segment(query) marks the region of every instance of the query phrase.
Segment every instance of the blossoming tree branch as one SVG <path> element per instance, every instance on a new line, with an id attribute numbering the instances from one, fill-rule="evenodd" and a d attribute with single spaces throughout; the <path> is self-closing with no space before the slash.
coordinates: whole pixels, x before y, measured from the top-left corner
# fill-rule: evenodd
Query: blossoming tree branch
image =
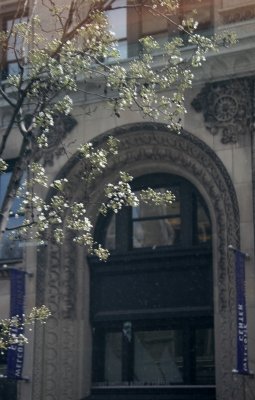
<path id="1" fill-rule="evenodd" d="M 138 111 L 146 118 L 166 123 L 170 130 L 180 131 L 182 118 L 185 111 L 184 101 L 186 89 L 191 88 L 195 69 L 201 67 L 209 51 L 215 51 L 221 43 L 228 45 L 234 38 L 228 33 L 212 38 L 204 37 L 196 33 L 197 22 L 192 18 L 185 19 L 176 27 L 186 35 L 172 37 L 162 46 L 152 37 L 147 37 L 140 40 L 140 51 L 136 57 L 125 63 L 120 63 L 116 39 L 107 18 L 107 12 L 124 7 L 116 0 L 72 0 L 64 7 L 60 7 L 57 0 L 41 0 L 28 9 L 28 2 L 20 0 L 17 12 L 18 23 L 13 23 L 9 30 L 0 32 L 0 40 L 2 49 L 0 69 L 1 69 L 0 93 L 1 101 L 8 106 L 11 114 L 8 123 L 1 136 L 0 147 L 0 167 L 3 174 L 9 164 L 5 157 L 5 151 L 14 133 L 19 135 L 21 139 L 19 154 L 15 162 L 11 179 L 4 198 L 0 215 L 0 228 L 1 236 L 8 228 L 8 221 L 13 201 L 18 195 L 22 200 L 21 211 L 25 217 L 22 226 L 18 227 L 18 234 L 27 239 L 35 236 L 40 241 L 49 239 L 62 243 L 67 231 L 72 231 L 74 241 L 87 247 L 89 252 L 103 259 L 107 258 L 109 251 L 93 240 L 93 226 L 87 211 L 87 206 L 90 201 L 89 188 L 91 182 L 107 168 L 109 157 L 118 153 L 118 141 L 110 136 L 104 149 L 96 147 L 91 143 L 85 143 L 76 149 L 84 166 L 84 173 L 81 178 L 88 189 L 83 203 L 74 203 L 67 196 L 68 180 L 63 179 L 50 182 L 40 161 L 36 156 L 38 149 L 47 148 L 57 117 L 70 114 L 73 106 L 72 95 L 80 90 L 90 95 L 91 82 L 101 82 L 92 94 L 111 107 L 114 116 L 120 117 L 125 110 Z M 125 206 L 137 206 L 140 201 L 153 202 L 157 204 L 174 201 L 174 197 L 171 192 L 159 194 L 150 189 L 143 191 L 139 198 L 133 193 L 130 186 L 131 176 L 121 170 L 119 182 L 109 182 L 105 188 L 105 202 L 98 207 L 99 213 L 118 212 Z M 172 16 L 178 12 L 178 0 L 154 0 L 146 1 L 130 0 L 125 7 L 132 8 L 139 12 L 143 9 L 155 16 L 166 19 L 169 24 L 176 24 Z M 5 75 L 7 55 L 10 49 L 15 56 L 18 67 L 16 74 Z M 44 25 L 37 14 L 39 2 L 49 15 L 48 26 Z M 47 190 L 51 186 L 56 191 L 47 203 L 41 190 L 37 191 L 39 185 Z M 183 48 L 188 44 L 192 45 L 188 58 L 182 56 Z M 154 52 L 160 52 L 163 63 L 155 63 Z M 26 176 L 25 183 L 21 181 Z"/>

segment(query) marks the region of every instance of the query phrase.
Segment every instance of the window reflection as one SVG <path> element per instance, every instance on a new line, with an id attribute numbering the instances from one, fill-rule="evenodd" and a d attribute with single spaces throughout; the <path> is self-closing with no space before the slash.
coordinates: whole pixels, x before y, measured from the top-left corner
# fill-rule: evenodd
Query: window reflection
<path id="1" fill-rule="evenodd" d="M 181 220 L 180 213 L 180 204 L 179 187 L 171 187 L 171 191 L 175 194 L 175 200 L 172 205 L 167 204 L 157 205 L 141 203 L 138 207 L 133 207 L 132 211 L 133 227 L 133 248 L 152 247 L 177 245 L 180 241 Z M 163 193 L 165 192 L 165 188 L 161 188 L 156 191 Z"/>
<path id="2" fill-rule="evenodd" d="M 213 329 L 197 329 L 196 332 L 196 384 L 214 384 L 215 377 L 214 356 L 214 342 Z"/>
<path id="3" fill-rule="evenodd" d="M 197 242 L 199 243 L 203 243 L 210 242 L 212 238 L 211 225 L 211 224 L 208 213 L 200 200 L 198 198 L 197 205 Z"/>
<path id="4" fill-rule="evenodd" d="M 164 246 L 188 246 L 196 243 L 196 245 L 210 243 L 212 239 L 211 223 L 209 213 L 203 200 L 198 192 L 193 188 L 184 184 L 169 186 L 166 190 L 171 190 L 175 196 L 175 200 L 171 205 L 167 204 L 158 205 L 141 203 L 138 207 L 134 207 L 130 209 L 124 208 L 120 214 L 112 216 L 107 228 L 104 244 L 109 250 L 116 250 L 116 225 L 121 233 L 126 228 L 130 235 L 130 241 L 125 249 L 154 248 Z M 157 188 L 156 191 L 165 192 L 166 188 Z M 136 191 L 138 197 L 140 192 Z M 190 232 L 188 235 L 185 233 Z"/>
<path id="5" fill-rule="evenodd" d="M 135 343 L 134 358 L 134 382 L 142 384 L 156 384 L 160 385 L 165 384 L 178 384 L 183 383 L 182 369 L 183 365 L 182 346 L 182 331 L 166 330 L 163 331 L 144 331 L 136 332 L 134 336 Z"/>
<path id="6" fill-rule="evenodd" d="M 24 215 L 20 213 L 21 199 L 18 197 L 16 197 L 13 202 L 8 221 L 7 229 L 4 233 L 2 239 L 0 243 L 0 259 L 18 259 L 22 258 L 23 251 L 18 240 L 11 240 L 9 236 L 10 236 L 10 230 L 15 229 L 18 227 L 22 226 L 24 219 Z M 0 175 L 0 209 L 3 203 L 10 180 L 12 175 L 12 171 L 8 171 Z"/>
<path id="7" fill-rule="evenodd" d="M 127 4 L 127 0 L 115 0 L 114 5 L 113 3 L 113 8 L 117 8 L 110 11 L 107 11 L 106 14 L 109 24 L 110 29 L 114 32 L 116 40 L 118 41 L 117 47 L 119 51 L 121 60 L 128 57 L 127 34 L 127 8 L 125 8 Z"/>
<path id="8" fill-rule="evenodd" d="M 105 382 L 111 382 L 112 384 L 116 384 L 121 382 L 121 378 L 122 356 L 122 336 L 121 332 L 108 332 L 105 337 Z"/>
<path id="9" fill-rule="evenodd" d="M 114 214 L 107 228 L 106 238 L 105 243 L 106 248 L 110 250 L 114 250 L 116 245 L 115 243 L 116 233 L 116 217 Z"/>
<path id="10" fill-rule="evenodd" d="M 154 248 L 160 246 L 169 246 L 174 245 L 179 243 L 180 239 L 180 234 L 181 220 L 180 216 L 175 218 L 167 218 L 155 220 L 145 221 L 135 221 L 133 224 L 133 247 L 135 248 L 150 247 Z"/>

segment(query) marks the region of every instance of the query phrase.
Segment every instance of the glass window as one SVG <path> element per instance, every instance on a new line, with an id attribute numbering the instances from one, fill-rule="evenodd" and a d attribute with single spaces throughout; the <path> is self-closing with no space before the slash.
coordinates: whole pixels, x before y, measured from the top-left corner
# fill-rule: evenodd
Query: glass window
<path id="1" fill-rule="evenodd" d="M 115 248 L 116 227 L 116 218 L 115 214 L 114 214 L 111 219 L 109 224 L 107 228 L 106 239 L 105 244 L 106 248 L 110 250 L 114 250 Z"/>
<path id="2" fill-rule="evenodd" d="M 211 225 L 209 216 L 208 211 L 204 205 L 203 205 L 201 200 L 199 197 L 197 200 L 197 236 L 196 241 L 201 244 L 210 242 L 212 238 L 211 229 Z"/>
<path id="3" fill-rule="evenodd" d="M 157 330 L 155 331 L 139 331 L 134 333 L 134 381 L 138 384 L 160 385 L 171 384 L 179 384 L 183 383 L 183 359 L 182 336 L 182 332 L 177 330 Z"/>
<path id="4" fill-rule="evenodd" d="M 126 9 L 127 4 L 127 0 L 115 0 L 112 5 L 113 9 L 106 12 L 109 22 L 111 30 L 116 34 L 116 38 L 119 42 L 118 46 L 120 53 L 121 59 L 136 56 L 140 48 L 138 43 L 139 39 L 148 36 L 153 36 L 158 42 L 162 46 L 170 37 L 178 35 L 183 35 L 183 32 L 178 30 L 178 25 L 185 19 L 192 17 L 198 22 L 198 31 L 203 34 L 212 33 L 213 17 L 213 12 L 212 1 L 208 0 L 198 0 L 180 1 L 180 7 L 176 12 L 167 19 L 163 17 L 155 15 L 148 6 L 140 6 L 132 7 L 130 3 Z"/>
<path id="5" fill-rule="evenodd" d="M 163 321 L 145 321 L 123 322 L 118 331 L 105 331 L 104 340 L 101 344 L 102 347 L 98 353 L 97 357 L 104 361 L 103 372 L 100 377 L 94 374 L 94 385 L 118 386 L 125 385 L 128 383 L 137 386 L 142 386 L 185 385 L 189 384 L 196 385 L 212 385 L 215 383 L 214 356 L 214 344 L 213 331 L 212 327 L 205 326 L 195 327 L 194 320 L 178 321 L 178 328 L 169 328 L 161 326 L 162 322 Z M 200 319 L 197 325 L 204 322 Z M 157 328 L 152 327 L 157 324 Z M 100 364 L 100 359 L 96 361 Z M 128 330 L 124 327 L 128 326 Z"/>
<path id="6" fill-rule="evenodd" d="M 120 251 L 127 250 L 149 248 L 155 249 L 159 247 L 186 247 L 194 245 L 203 245 L 210 244 L 212 236 L 211 233 L 211 225 L 209 213 L 203 200 L 197 190 L 183 178 L 171 176 L 165 179 L 165 186 L 157 187 L 157 177 L 152 175 L 148 180 L 151 181 L 149 186 L 153 187 L 152 183 L 155 181 L 155 190 L 161 192 L 167 190 L 171 190 L 175 196 L 175 201 L 170 205 L 157 205 L 141 203 L 138 207 L 128 208 L 123 209 L 119 214 L 112 216 L 107 228 L 105 238 L 97 238 L 110 250 Z M 139 197 L 139 190 L 135 190 L 136 193 Z M 136 180 L 133 185 L 136 186 Z"/>
<path id="7" fill-rule="evenodd" d="M 203 329 L 197 329 L 196 332 L 196 383 L 201 385 L 206 384 L 214 384 L 215 377 L 214 356 L 214 334 L 212 328 L 205 328 Z"/>
<path id="8" fill-rule="evenodd" d="M 19 242 L 20 241 L 14 240 L 9 239 L 10 230 L 22 225 L 24 219 L 24 215 L 20 214 L 19 210 L 21 203 L 21 199 L 17 197 L 13 202 L 7 226 L 8 230 L 4 234 L 2 239 L 0 243 L 0 259 L 18 259 L 22 258 L 22 254 L 23 252 Z M 7 171 L 7 172 L 0 174 L 0 209 L 3 203 L 6 192 L 12 175 L 12 171 Z"/>
<path id="9" fill-rule="evenodd" d="M 122 337 L 121 332 L 110 332 L 105 334 L 105 381 L 117 384 L 121 382 L 122 378 L 121 379 L 122 363 Z"/>
<path id="10" fill-rule="evenodd" d="M 0 351 L 0 399 L 3 400 L 11 400 L 9 399 L 16 400 L 17 398 L 17 382 L 16 380 L 8 379 L 6 378 L 7 368 L 7 356 L 6 351 Z"/>
<path id="11" fill-rule="evenodd" d="M 127 10 L 126 6 L 127 4 L 127 0 L 115 0 L 112 6 L 114 10 L 107 11 L 106 14 L 109 24 L 111 30 L 113 31 L 118 42 L 118 49 L 120 53 L 120 58 L 123 59 L 128 57 L 127 44 Z"/>
<path id="12" fill-rule="evenodd" d="M 151 247 L 154 248 L 160 246 L 170 246 L 179 243 L 180 239 L 181 220 L 180 211 L 179 187 L 170 187 L 171 191 L 175 194 L 175 202 L 171 205 L 166 204 L 158 206 L 157 205 L 141 203 L 138 207 L 133 207 L 132 210 L 133 236 L 133 248 Z M 166 189 L 160 188 L 156 191 L 163 193 Z"/>
<path id="13" fill-rule="evenodd" d="M 4 73 L 5 77 L 10 74 L 14 75 L 19 73 L 20 71 L 19 67 L 18 60 L 22 58 L 24 54 L 23 53 L 24 50 L 23 47 L 22 39 L 18 36 L 16 38 L 12 37 L 11 36 L 8 43 L 9 47 L 6 56 L 6 66 L 5 71 Z M 11 30 L 13 26 L 13 25 L 27 21 L 27 17 L 25 17 L 13 18 L 13 16 L 9 16 L 4 19 L 3 25 L 3 29 L 7 31 Z"/>

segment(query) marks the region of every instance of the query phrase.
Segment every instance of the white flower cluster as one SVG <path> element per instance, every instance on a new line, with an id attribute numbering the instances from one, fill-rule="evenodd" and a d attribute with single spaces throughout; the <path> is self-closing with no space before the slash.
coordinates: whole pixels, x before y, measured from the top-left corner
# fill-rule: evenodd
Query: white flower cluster
<path id="1" fill-rule="evenodd" d="M 1 328 L 0 333 L 0 351 L 6 350 L 12 345 L 20 344 L 24 344 L 28 343 L 28 339 L 24 333 L 24 330 L 26 326 L 30 327 L 29 330 L 31 330 L 31 327 L 37 320 L 43 324 L 47 321 L 51 314 L 50 310 L 44 305 L 40 307 L 33 307 L 30 313 L 26 315 L 24 314 L 21 316 L 15 316 L 9 319 L 4 319 L 0 320 L 0 324 Z"/>
<path id="2" fill-rule="evenodd" d="M 117 213 L 125 206 L 131 206 L 135 207 L 139 205 L 139 200 L 137 196 L 133 193 L 129 183 L 133 178 L 128 174 L 120 171 L 120 176 L 121 180 L 115 185 L 110 183 L 106 186 L 105 190 L 105 194 L 108 200 L 107 202 L 102 204 L 100 208 L 100 212 L 105 216 L 110 209 L 115 213 Z"/>
<path id="3" fill-rule="evenodd" d="M 150 188 L 143 190 L 140 191 L 140 197 L 143 202 L 147 204 L 152 203 L 156 205 L 169 204 L 171 205 L 175 200 L 175 196 L 171 191 L 167 190 L 164 191 L 164 192 Z"/>

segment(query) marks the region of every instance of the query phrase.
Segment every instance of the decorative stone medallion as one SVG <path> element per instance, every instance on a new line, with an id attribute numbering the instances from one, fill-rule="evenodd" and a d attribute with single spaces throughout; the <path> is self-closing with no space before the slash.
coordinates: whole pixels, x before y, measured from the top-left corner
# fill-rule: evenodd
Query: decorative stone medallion
<path id="1" fill-rule="evenodd" d="M 249 78 L 244 79 L 239 79 L 231 80 L 210 84 L 206 84 L 197 97 L 192 101 L 192 105 L 197 112 L 202 112 L 204 116 L 205 125 L 212 135 L 220 134 L 222 143 L 236 143 L 241 135 L 247 134 L 250 132 L 252 120 L 252 104 L 253 94 L 252 96 L 253 79 Z"/>

